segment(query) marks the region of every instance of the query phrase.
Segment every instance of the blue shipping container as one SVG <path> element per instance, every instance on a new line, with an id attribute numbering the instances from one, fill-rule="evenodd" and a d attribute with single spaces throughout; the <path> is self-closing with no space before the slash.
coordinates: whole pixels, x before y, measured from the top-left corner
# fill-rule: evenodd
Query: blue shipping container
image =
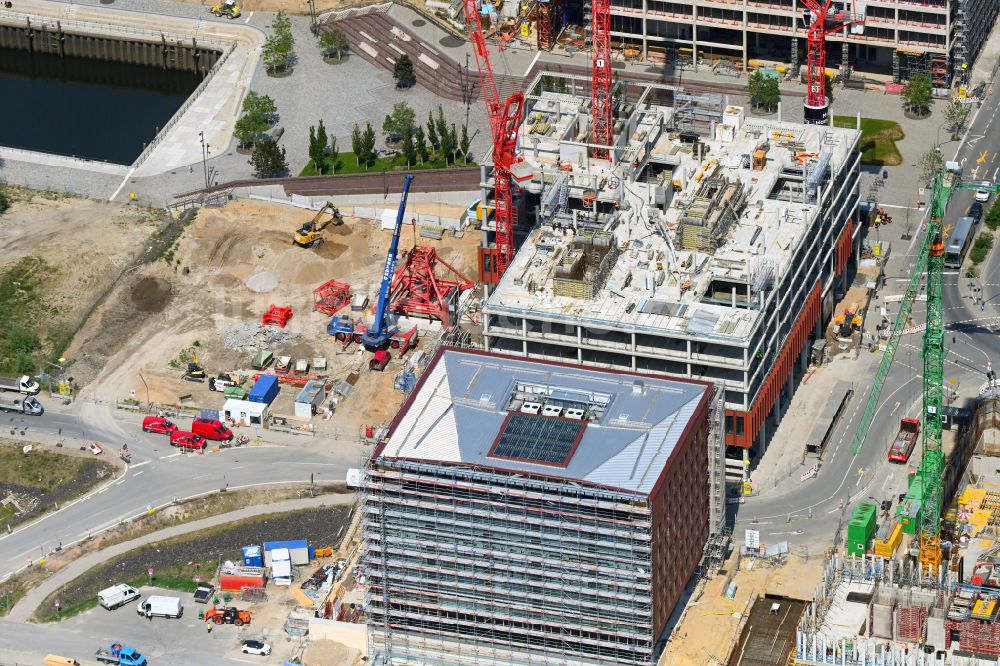
<path id="1" fill-rule="evenodd" d="M 257 381 L 249 393 L 248 400 L 252 402 L 267 404 L 271 404 L 278 394 L 279 390 L 279 386 L 278 377 L 273 375 L 262 375 Z"/>
<path id="2" fill-rule="evenodd" d="M 247 567 L 262 567 L 264 566 L 261 546 L 253 545 L 243 547 L 243 565 Z"/>

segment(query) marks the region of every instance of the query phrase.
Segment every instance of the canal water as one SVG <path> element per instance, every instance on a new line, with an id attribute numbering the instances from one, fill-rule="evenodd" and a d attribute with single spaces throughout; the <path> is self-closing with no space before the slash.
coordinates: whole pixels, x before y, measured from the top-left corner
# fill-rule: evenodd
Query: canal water
<path id="1" fill-rule="evenodd" d="M 138 157 L 144 147 L 169 120 L 198 85 L 200 78 L 196 73 L 142 66 L 44 54 L 32 54 L 26 51 L 0 48 L 0 145 L 128 165 Z"/>

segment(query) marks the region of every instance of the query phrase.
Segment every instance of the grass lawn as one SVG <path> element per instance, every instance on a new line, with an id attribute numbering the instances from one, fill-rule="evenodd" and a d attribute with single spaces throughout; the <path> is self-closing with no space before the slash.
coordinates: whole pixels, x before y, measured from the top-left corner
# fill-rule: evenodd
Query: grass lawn
<path id="1" fill-rule="evenodd" d="M 358 165 L 353 152 L 338 153 L 336 168 L 334 171 L 336 175 L 366 172 L 364 168 Z M 407 168 L 405 157 L 401 154 L 391 157 L 378 158 L 373 165 L 367 168 L 367 172 L 381 172 L 382 170 L 391 171 Z M 420 164 L 412 165 L 410 169 L 439 169 L 451 166 L 463 166 L 461 161 L 451 165 L 446 164 L 445 159 L 436 159 Z M 311 159 L 300 172 L 298 176 L 312 176 L 319 175 Z M 325 175 L 332 175 L 328 166 Z"/>
<path id="2" fill-rule="evenodd" d="M 862 164 L 880 166 L 895 166 L 902 163 L 902 157 L 895 142 L 903 139 L 905 135 L 899 123 L 889 120 L 870 118 L 861 118 L 861 125 L 862 134 L 860 143 Z M 852 116 L 834 116 L 834 125 L 841 127 L 856 127 L 856 119 Z"/>
<path id="3" fill-rule="evenodd" d="M 59 454 L 39 448 L 25 454 L 19 446 L 0 446 L 0 483 L 25 486 L 45 491 L 73 480 L 87 461 L 87 458 Z"/>

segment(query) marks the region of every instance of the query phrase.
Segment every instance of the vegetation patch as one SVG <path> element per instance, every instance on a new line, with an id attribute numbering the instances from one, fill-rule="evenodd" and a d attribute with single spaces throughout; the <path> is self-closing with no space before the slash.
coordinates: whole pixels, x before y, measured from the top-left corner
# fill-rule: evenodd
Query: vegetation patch
<path id="1" fill-rule="evenodd" d="M 860 148 L 862 152 L 861 159 L 862 164 L 878 166 L 895 166 L 902 163 L 902 156 L 895 144 L 906 136 L 898 122 L 889 120 L 870 118 L 862 118 Z M 856 119 L 852 116 L 834 116 L 834 125 L 841 127 L 856 127 Z"/>
<path id="2" fill-rule="evenodd" d="M 972 263 L 977 265 L 983 262 L 986 258 L 993 245 L 994 239 L 993 235 L 987 231 L 982 231 L 976 239 L 974 244 L 970 252 L 970 259 Z"/>
<path id="3" fill-rule="evenodd" d="M 97 604 L 96 593 L 109 586 L 124 582 L 136 586 L 149 585 L 191 593 L 197 587 L 196 576 L 205 582 L 213 577 L 222 561 L 240 559 L 242 546 L 273 540 L 305 539 L 317 546 L 335 545 L 350 519 L 350 506 L 340 505 L 314 509 L 264 515 L 221 525 L 193 534 L 184 535 L 143 546 L 96 567 L 46 598 L 35 612 L 35 619 L 44 622 L 58 621 L 92 608 Z M 58 611 L 55 605 L 57 598 L 61 603 Z"/>

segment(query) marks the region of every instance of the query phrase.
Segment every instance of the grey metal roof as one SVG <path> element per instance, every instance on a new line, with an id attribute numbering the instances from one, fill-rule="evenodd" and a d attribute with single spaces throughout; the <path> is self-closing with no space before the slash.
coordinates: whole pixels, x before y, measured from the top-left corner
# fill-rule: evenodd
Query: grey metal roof
<path id="1" fill-rule="evenodd" d="M 708 388 L 702 384 L 554 364 L 528 359 L 518 359 L 448 349 L 431 368 L 389 436 L 380 456 L 450 463 L 460 463 L 590 482 L 628 491 L 646 493 L 650 492 Z M 551 388 L 550 395 L 563 400 L 596 392 L 609 399 L 602 417 L 589 422 L 578 445 L 565 467 L 490 457 L 489 453 L 508 413 L 508 401 L 517 381 Z"/>

